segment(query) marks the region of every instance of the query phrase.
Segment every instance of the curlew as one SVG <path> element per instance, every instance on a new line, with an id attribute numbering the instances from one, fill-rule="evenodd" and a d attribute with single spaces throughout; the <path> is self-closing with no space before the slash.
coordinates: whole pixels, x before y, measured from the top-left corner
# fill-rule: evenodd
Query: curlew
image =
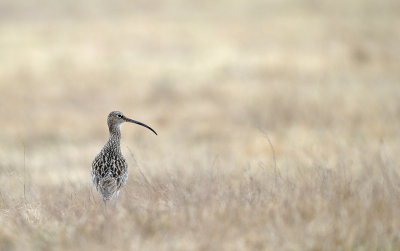
<path id="1" fill-rule="evenodd" d="M 91 171 L 91 179 L 98 192 L 102 195 L 104 203 L 113 198 L 117 199 L 122 186 L 124 186 L 128 178 L 128 166 L 126 160 L 122 154 L 120 145 L 121 133 L 120 125 L 124 122 L 131 122 L 145 127 L 149 129 L 157 135 L 157 134 L 152 128 L 145 124 L 128 118 L 118 111 L 113 111 L 108 115 L 107 122 L 109 129 L 110 136 L 103 148 L 93 161 Z"/>

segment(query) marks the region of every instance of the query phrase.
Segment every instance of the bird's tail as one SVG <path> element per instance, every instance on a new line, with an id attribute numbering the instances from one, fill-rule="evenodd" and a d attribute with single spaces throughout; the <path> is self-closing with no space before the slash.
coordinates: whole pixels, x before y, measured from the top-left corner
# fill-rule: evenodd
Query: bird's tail
<path id="1" fill-rule="evenodd" d="M 106 176 L 101 180 L 99 185 L 101 194 L 102 194 L 104 203 L 106 204 L 106 202 L 114 197 L 118 196 L 118 188 L 116 180 L 110 176 Z"/>

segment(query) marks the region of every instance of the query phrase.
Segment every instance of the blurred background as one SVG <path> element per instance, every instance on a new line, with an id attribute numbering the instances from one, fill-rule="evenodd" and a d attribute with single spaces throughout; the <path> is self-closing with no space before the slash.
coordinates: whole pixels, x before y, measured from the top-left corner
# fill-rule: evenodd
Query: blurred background
<path id="1" fill-rule="evenodd" d="M 255 166 L 273 170 L 275 163 L 267 135 L 273 145 L 278 169 L 288 174 L 300 167 L 322 166 L 329 169 L 341 165 L 353 170 L 363 170 L 364 157 L 373 156 L 383 149 L 393 165 L 398 167 L 400 131 L 400 3 L 395 0 L 374 1 L 370 0 L 330 1 L 298 0 L 229 0 L 214 1 L 178 0 L 97 1 L 0 0 L 0 177 L 3 202 L 17 200 L 24 194 L 24 186 L 30 187 L 26 191 L 32 200 L 45 204 L 46 196 L 65 186 L 90 187 L 89 173 L 91 162 L 108 138 L 106 118 L 110 111 L 119 110 L 129 117 L 148 124 L 158 132 L 159 137 L 144 128 L 123 124 L 122 149 L 132 169 L 127 190 L 132 189 L 137 165 L 149 177 L 161 177 L 165 174 L 187 175 L 216 168 L 229 176 Z"/>

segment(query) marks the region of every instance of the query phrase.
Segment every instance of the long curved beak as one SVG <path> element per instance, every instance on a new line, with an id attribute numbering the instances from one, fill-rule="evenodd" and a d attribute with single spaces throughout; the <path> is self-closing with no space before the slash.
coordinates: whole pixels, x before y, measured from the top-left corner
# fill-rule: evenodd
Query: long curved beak
<path id="1" fill-rule="evenodd" d="M 147 128 L 157 135 L 158 135 L 155 130 L 154 130 L 149 126 L 145 124 L 135 120 L 125 117 L 124 116 L 124 120 L 127 122 L 129 122 L 137 124 L 143 126 Z"/>

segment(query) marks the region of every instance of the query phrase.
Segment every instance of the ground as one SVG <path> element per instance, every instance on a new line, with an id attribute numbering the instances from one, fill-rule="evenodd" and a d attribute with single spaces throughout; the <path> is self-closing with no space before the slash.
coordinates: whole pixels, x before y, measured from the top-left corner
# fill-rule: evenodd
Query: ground
<path id="1" fill-rule="evenodd" d="M 0 185 L 0 250 L 333 250 L 395 250 L 400 248 L 400 119 L 400 6 L 397 1 L 384 0 L 316 1 L 233 0 L 211 1 L 58 1 L 43 0 L 34 2 L 18 1 L 0 1 Z M 122 125 L 122 149 L 129 166 L 129 179 L 117 202 L 106 209 L 90 181 L 91 162 L 108 138 L 106 116 L 112 110 L 120 110 L 127 116 L 150 125 L 159 133 L 158 137 L 143 127 L 127 124 Z"/>

